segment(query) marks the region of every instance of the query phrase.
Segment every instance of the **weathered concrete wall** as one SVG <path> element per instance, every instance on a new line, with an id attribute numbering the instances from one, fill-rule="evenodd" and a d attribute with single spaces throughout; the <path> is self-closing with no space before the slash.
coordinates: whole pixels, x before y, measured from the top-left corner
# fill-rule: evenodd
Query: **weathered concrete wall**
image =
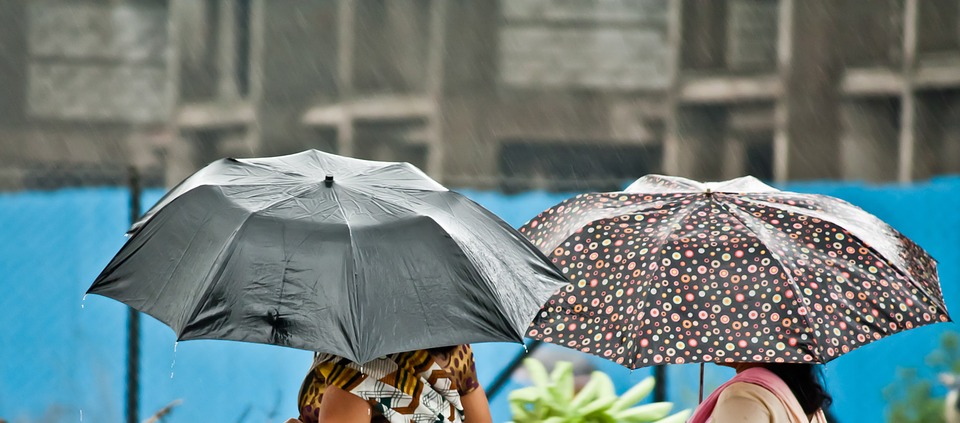
<path id="1" fill-rule="evenodd" d="M 638 89 L 661 89 L 668 83 L 666 28 L 667 1 L 658 0 L 641 0 L 630 2 L 603 0 L 588 2 L 568 2 L 556 0 L 521 0 L 503 3 L 503 18 L 505 22 L 500 30 L 500 79 L 508 86 L 523 87 L 584 88 L 625 90 Z"/>
<path id="2" fill-rule="evenodd" d="M 170 111 L 166 82 L 167 12 L 161 3 L 109 3 L 89 1 L 34 1 L 2 0 L 0 4 L 0 76 L 4 86 L 0 93 L 0 162 L 2 185 L 8 188 L 20 187 L 27 174 L 51 165 L 59 166 L 57 174 L 76 173 L 79 182 L 87 175 L 91 181 L 102 181 L 104 176 L 98 169 L 111 174 L 131 164 L 144 167 L 156 167 L 161 164 L 151 149 L 163 139 L 162 130 Z"/>
<path id="3" fill-rule="evenodd" d="M 336 77 L 337 61 L 337 3 L 327 1 L 306 1 L 293 4 L 281 4 L 273 2 L 265 2 L 263 21 L 264 37 L 263 61 L 254 65 L 261 70 L 257 73 L 263 88 L 257 110 L 258 119 L 257 128 L 259 140 L 256 153 L 266 155 L 282 154 L 320 146 L 321 142 L 316 131 L 301 124 L 302 115 L 307 108 L 318 103 L 335 101 L 337 97 Z"/>
<path id="4" fill-rule="evenodd" d="M 835 179 L 841 176 L 839 156 L 839 102 L 838 81 L 841 69 L 837 63 L 835 34 L 838 27 L 836 19 L 836 3 L 832 0 L 794 1 L 791 53 L 792 59 L 788 69 L 780 69 L 786 73 L 784 98 L 786 134 L 788 138 L 786 180 Z"/>
<path id="5" fill-rule="evenodd" d="M 169 109 L 165 89 L 166 78 L 167 14 L 164 8 L 127 3 L 105 4 L 74 2 L 31 2 L 27 9 L 28 45 L 29 54 L 27 104 L 28 115 L 34 118 L 95 122 L 140 123 L 163 122 Z"/>

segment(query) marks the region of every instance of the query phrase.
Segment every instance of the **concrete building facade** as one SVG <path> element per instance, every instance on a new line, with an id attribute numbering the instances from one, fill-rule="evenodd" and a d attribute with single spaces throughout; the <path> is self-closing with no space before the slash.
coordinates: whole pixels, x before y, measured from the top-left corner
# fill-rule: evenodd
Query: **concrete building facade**
<path id="1" fill-rule="evenodd" d="M 715 181 L 748 173 L 774 181 L 817 179 L 911 181 L 960 170 L 960 0 L 513 0 L 496 2 L 457 0 L 305 0 L 293 4 L 260 0 L 77 1 L 113 17 L 113 38 L 151 39 L 80 54 L 89 49 L 42 7 L 67 7 L 53 0 L 32 4 L 2 0 L 18 6 L 26 28 L 4 30 L 3 38 L 22 40 L 19 61 L 0 67 L 5 79 L 27 88 L 3 92 L 1 126 L 4 149 L 36 150 L 35 146 L 84 145 L 92 151 L 122 151 L 94 156 L 162 168 L 170 184 L 217 157 L 275 155 L 313 148 L 369 159 L 410 161 L 449 186 L 491 189 L 614 189 L 625 181 L 653 171 Z M 90 110 L 58 97 L 85 89 L 110 100 Z M 3 163 L 5 167 L 63 157 L 49 153 L 31 153 Z M 70 139 L 50 144 L 55 131 L 68 131 Z M 97 88 L 96 77 L 112 81 L 112 88 Z M 98 74 L 83 67 L 89 64 L 112 69 Z M 74 139 L 123 140 L 82 142 Z"/>
<path id="2" fill-rule="evenodd" d="M 172 106 L 165 93 L 169 86 L 166 69 L 168 21 L 165 2 L 144 0 L 125 2 L 91 1 L 87 2 L 0 0 L 0 147 L 0 189 L 41 188 L 80 184 L 114 184 L 125 179 L 127 166 L 139 166 L 155 180 L 162 178 L 163 166 L 155 149 L 170 141 L 166 113 Z"/>

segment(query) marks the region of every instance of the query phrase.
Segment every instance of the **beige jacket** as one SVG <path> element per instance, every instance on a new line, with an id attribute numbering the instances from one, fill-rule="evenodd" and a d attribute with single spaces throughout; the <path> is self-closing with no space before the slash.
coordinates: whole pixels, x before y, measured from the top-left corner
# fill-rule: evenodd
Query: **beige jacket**
<path id="1" fill-rule="evenodd" d="M 827 423 L 821 410 L 811 416 L 805 415 L 799 402 L 794 398 L 789 398 L 787 402 L 783 402 L 775 395 L 763 387 L 754 384 L 741 382 L 729 385 L 720 395 L 711 417 L 711 423 Z"/>

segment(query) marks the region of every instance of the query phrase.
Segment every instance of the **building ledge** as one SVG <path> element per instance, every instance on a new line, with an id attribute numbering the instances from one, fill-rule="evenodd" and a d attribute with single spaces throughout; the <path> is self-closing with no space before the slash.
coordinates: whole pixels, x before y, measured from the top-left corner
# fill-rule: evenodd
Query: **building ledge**
<path id="1" fill-rule="evenodd" d="M 902 92 L 904 84 L 904 80 L 900 72 L 884 67 L 877 67 L 875 68 L 855 68 L 847 69 L 841 82 L 841 89 L 844 94 L 855 96 L 897 96 Z"/>
<path id="2" fill-rule="evenodd" d="M 779 78 L 776 74 L 766 74 L 762 75 L 740 76 L 710 76 L 687 78 L 680 84 L 679 95 L 681 101 L 691 103 L 714 103 L 735 102 L 749 100 L 773 100 L 780 96 L 783 90 Z"/>
<path id="3" fill-rule="evenodd" d="M 346 121 L 396 121 L 425 119 L 430 117 L 435 111 L 434 101 L 427 96 L 379 96 L 375 97 L 360 98 L 345 102 L 333 104 L 318 105 L 309 109 L 303 114 L 302 121 L 306 126 L 337 126 Z"/>
<path id="4" fill-rule="evenodd" d="M 248 102 L 235 102 L 231 103 L 219 102 L 207 102 L 203 103 L 188 103 L 181 106 L 176 114 L 176 124 L 180 129 L 193 130 L 218 129 L 247 126 L 255 121 L 256 115 L 253 105 Z"/>
<path id="5" fill-rule="evenodd" d="M 960 87 L 960 51 L 952 54 L 943 54 L 934 56 L 922 57 L 920 61 L 914 76 L 914 86 L 921 88 L 955 88 Z"/>

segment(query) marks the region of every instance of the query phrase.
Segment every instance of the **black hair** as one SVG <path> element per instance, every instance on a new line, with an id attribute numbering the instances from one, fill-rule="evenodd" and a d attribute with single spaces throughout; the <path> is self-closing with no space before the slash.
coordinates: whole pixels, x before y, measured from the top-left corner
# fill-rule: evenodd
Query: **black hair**
<path id="1" fill-rule="evenodd" d="M 432 348 L 428 349 L 428 351 L 432 354 L 448 355 L 449 354 L 453 352 L 458 346 L 459 345 L 451 345 L 453 346 L 448 346 Z"/>
<path id="2" fill-rule="evenodd" d="M 809 415 L 820 409 L 826 410 L 832 402 L 832 398 L 823 386 L 822 379 L 822 370 L 820 366 L 807 363 L 775 363 L 764 366 L 783 380 L 788 386 L 801 405 L 805 413 Z"/>

